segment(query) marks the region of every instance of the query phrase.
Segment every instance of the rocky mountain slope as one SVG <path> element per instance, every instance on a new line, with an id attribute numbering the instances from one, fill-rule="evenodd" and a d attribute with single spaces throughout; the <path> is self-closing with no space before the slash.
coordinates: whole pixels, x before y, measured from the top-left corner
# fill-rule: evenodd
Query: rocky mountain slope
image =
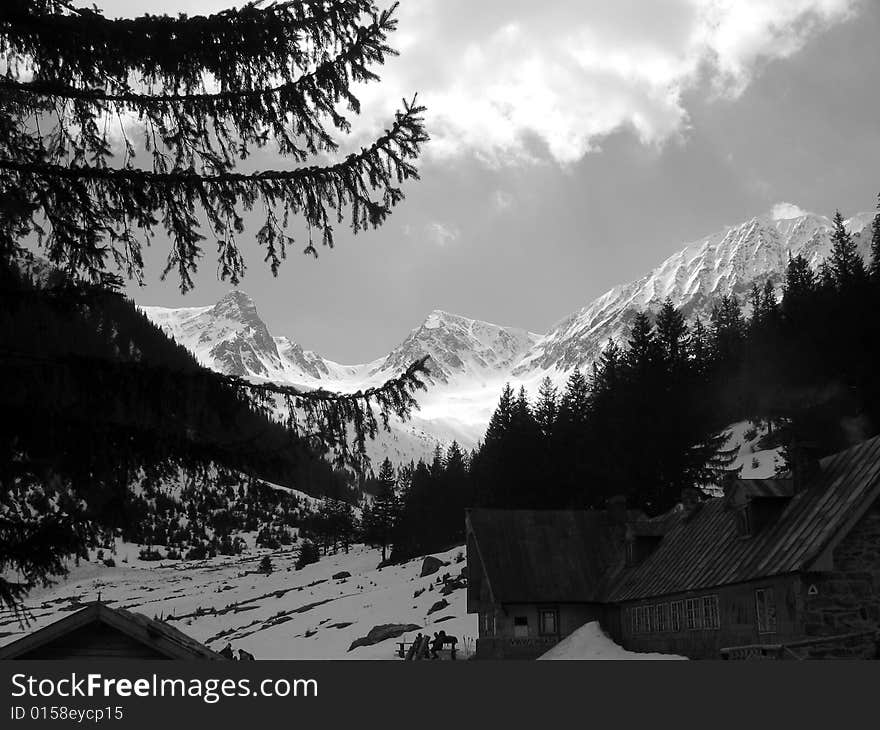
<path id="1" fill-rule="evenodd" d="M 773 212 L 721 230 L 684 247 L 642 278 L 616 287 L 561 321 L 543 336 L 512 327 L 504 327 L 435 310 L 390 353 L 366 364 L 344 365 L 328 360 L 291 339 L 270 334 L 252 299 L 242 291 L 232 291 L 213 306 L 181 309 L 142 307 L 145 313 L 209 367 L 239 376 L 276 380 L 307 387 L 352 391 L 392 378 L 414 360 L 427 355 L 432 371 L 432 387 L 420 399 L 421 409 L 408 424 L 397 423 L 371 447 L 372 456 L 402 461 L 430 454 L 437 442 L 456 440 L 470 448 L 480 439 L 505 381 L 533 390 L 546 374 L 561 384 L 574 368 L 588 368 L 610 339 L 623 340 L 637 311 L 656 311 L 668 296 L 690 318 L 708 318 L 714 299 L 730 292 L 743 298 L 754 283 L 775 282 L 781 296 L 781 281 L 790 255 L 802 254 L 816 267 L 830 253 L 832 225 L 830 218 L 804 212 L 792 205 L 779 205 Z M 866 259 L 869 252 L 873 212 L 854 216 L 846 222 Z"/>

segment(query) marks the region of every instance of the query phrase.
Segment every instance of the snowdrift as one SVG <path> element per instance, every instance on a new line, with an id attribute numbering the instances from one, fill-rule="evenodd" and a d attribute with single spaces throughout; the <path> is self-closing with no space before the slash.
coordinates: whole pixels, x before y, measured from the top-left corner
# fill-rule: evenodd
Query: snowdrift
<path id="1" fill-rule="evenodd" d="M 627 651 L 612 641 L 601 628 L 598 622 L 590 622 L 581 627 L 539 658 L 539 660 L 677 660 L 686 658 L 678 655 L 655 653 L 640 653 Z"/>

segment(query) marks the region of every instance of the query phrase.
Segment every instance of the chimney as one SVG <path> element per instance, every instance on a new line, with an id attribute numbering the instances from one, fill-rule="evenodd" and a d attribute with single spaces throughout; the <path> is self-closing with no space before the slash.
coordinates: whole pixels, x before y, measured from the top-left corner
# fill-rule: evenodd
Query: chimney
<path id="1" fill-rule="evenodd" d="M 702 495 L 701 490 L 695 487 L 684 487 L 681 492 L 681 502 L 684 509 L 687 512 L 693 511 L 700 504 Z"/>
<path id="2" fill-rule="evenodd" d="M 818 446 L 815 442 L 795 441 L 791 449 L 793 489 L 794 493 L 798 494 L 805 490 L 813 479 L 820 471 Z"/>
<path id="3" fill-rule="evenodd" d="M 627 512 L 626 497 L 623 495 L 615 495 L 607 499 L 606 506 L 608 515 L 612 524 L 619 525 L 625 525 L 627 521 Z"/>

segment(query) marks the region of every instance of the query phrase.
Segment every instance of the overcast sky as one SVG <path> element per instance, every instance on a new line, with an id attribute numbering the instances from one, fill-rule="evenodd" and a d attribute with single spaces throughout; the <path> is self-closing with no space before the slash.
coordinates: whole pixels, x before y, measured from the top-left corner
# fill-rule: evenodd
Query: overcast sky
<path id="1" fill-rule="evenodd" d="M 402 0 L 399 31 L 391 41 L 402 53 L 380 71 L 383 81 L 364 90 L 365 114 L 358 122 L 358 144 L 387 119 L 396 101 L 417 91 L 428 108 L 429 142 L 420 165 L 422 180 L 406 187 L 407 198 L 380 231 L 352 236 L 340 229 L 336 248 L 316 260 L 294 253 L 274 280 L 253 244 L 245 251 L 250 270 L 240 287 L 252 295 L 274 335 L 286 335 L 336 361 L 355 363 L 384 355 L 434 308 L 540 332 L 616 284 L 640 276 L 687 242 L 765 211 L 783 200 L 822 214 L 839 207 L 846 215 L 873 208 L 880 187 L 877 80 L 880 59 L 880 1 L 862 0 Z M 140 304 L 194 306 L 212 303 L 230 288 L 217 280 L 209 241 L 195 291 L 181 297 L 175 280 L 158 281 L 166 249 L 159 239 L 148 257 L 147 286 L 129 291 Z M 215 10 L 229 3 L 213 0 L 103 0 L 107 15 Z"/>

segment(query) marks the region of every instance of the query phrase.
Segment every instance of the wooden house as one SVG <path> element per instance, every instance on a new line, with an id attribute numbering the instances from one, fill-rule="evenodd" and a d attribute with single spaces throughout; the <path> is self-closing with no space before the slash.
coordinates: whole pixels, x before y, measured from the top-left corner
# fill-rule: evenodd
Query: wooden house
<path id="1" fill-rule="evenodd" d="M 468 613 L 479 613 L 479 637 L 476 650 L 477 658 L 535 658 L 580 626 L 603 616 L 602 596 L 605 577 L 621 549 L 626 532 L 626 516 L 598 511 L 475 510 L 468 510 L 466 522 L 469 579 L 468 590 Z"/>
<path id="2" fill-rule="evenodd" d="M 35 660 L 60 659 L 143 659 L 226 660 L 222 656 L 166 623 L 127 610 L 112 608 L 97 601 L 72 614 L 0 648 L 0 660 L 12 659 Z"/>
<path id="3" fill-rule="evenodd" d="M 560 639 L 572 631 L 579 618 L 599 620 L 612 638 L 629 650 L 674 653 L 696 658 L 752 656 L 877 657 L 880 622 L 880 436 L 819 461 L 801 457 L 794 473 L 783 479 L 731 481 L 722 497 L 701 500 L 690 494 L 669 514 L 650 520 L 627 513 L 622 540 L 611 512 L 548 512 L 538 519 L 534 513 L 473 511 L 468 515 L 469 611 L 481 613 L 477 657 L 535 656 L 544 645 L 519 653 L 512 628 L 526 609 L 559 612 L 556 635 Z M 530 600 L 526 605 L 512 599 L 520 594 Z"/>

